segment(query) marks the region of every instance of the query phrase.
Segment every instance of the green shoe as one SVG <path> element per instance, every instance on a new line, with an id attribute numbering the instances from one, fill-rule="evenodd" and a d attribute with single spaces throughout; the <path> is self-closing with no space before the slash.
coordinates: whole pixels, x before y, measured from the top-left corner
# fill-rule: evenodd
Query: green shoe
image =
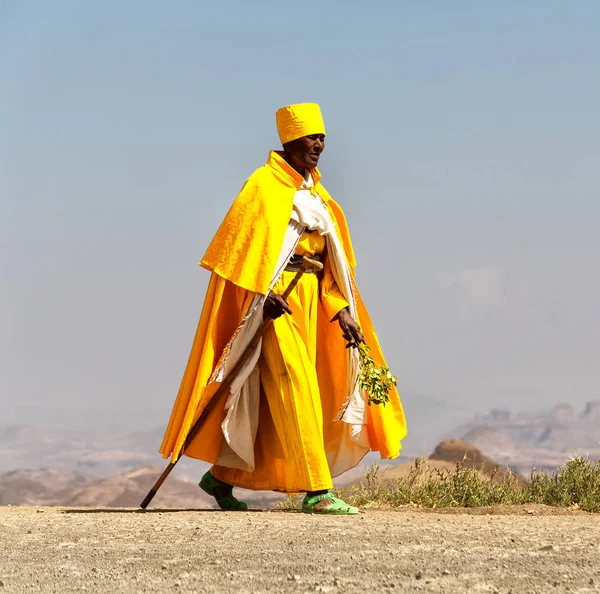
<path id="1" fill-rule="evenodd" d="M 200 488 L 215 499 L 220 508 L 229 511 L 244 511 L 248 509 L 247 503 L 240 501 L 232 495 L 233 486 L 218 480 L 208 470 L 202 478 L 199 484 Z M 218 487 L 223 487 L 228 488 L 228 494 L 222 497 L 218 498 L 214 490 Z"/>
<path id="2" fill-rule="evenodd" d="M 333 496 L 330 492 L 325 494 L 308 497 L 308 494 L 303 501 L 302 508 L 302 512 L 314 514 L 343 515 L 354 515 L 359 513 L 359 509 L 353 506 L 348 505 L 342 500 Z"/>

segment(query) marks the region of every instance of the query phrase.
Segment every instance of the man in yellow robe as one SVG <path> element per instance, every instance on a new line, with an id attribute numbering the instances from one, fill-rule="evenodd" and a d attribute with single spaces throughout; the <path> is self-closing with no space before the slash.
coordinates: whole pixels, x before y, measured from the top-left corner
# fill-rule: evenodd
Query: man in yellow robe
<path id="1" fill-rule="evenodd" d="M 382 458 L 397 458 L 407 429 L 399 395 L 393 388 L 387 406 L 366 406 L 368 395 L 358 389 L 357 377 L 360 365 L 356 347 L 365 340 L 377 364 L 385 363 L 373 326 L 356 286 L 354 276 L 355 258 L 343 211 L 322 186 L 317 165 L 325 144 L 325 128 L 318 104 L 296 104 L 279 109 L 275 117 L 284 151 L 272 151 L 265 165 L 247 180 L 208 248 L 200 264 L 212 273 L 193 346 L 160 453 L 174 461 L 182 454 L 214 464 L 199 485 L 225 509 L 248 509 L 232 495 L 232 486 L 291 493 L 306 492 L 302 510 L 311 513 L 354 514 L 359 511 L 331 495 L 332 478 L 355 466 L 370 451 L 379 451 Z M 274 320 L 230 386 L 228 397 L 214 404 L 200 430 L 183 451 L 188 433 L 240 356 L 266 315 Z M 296 273 L 302 255 L 321 260 L 323 273 L 305 273 L 287 301 L 280 297 Z"/>

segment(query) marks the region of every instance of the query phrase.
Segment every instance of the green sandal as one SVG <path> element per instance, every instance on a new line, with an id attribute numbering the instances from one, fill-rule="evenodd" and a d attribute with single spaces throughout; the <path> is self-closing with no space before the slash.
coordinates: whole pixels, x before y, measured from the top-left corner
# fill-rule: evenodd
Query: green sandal
<path id="1" fill-rule="evenodd" d="M 218 480 L 208 470 L 202 478 L 199 484 L 200 488 L 215 499 L 220 508 L 229 511 L 244 511 L 248 509 L 247 503 L 240 501 L 232 495 L 233 486 Z M 229 487 L 229 492 L 225 497 L 217 498 L 214 489 L 218 487 Z"/>
<path id="2" fill-rule="evenodd" d="M 359 513 L 359 509 L 353 506 L 348 505 L 342 500 L 333 496 L 330 492 L 324 494 L 311 497 L 306 496 L 302 505 L 302 512 L 306 513 L 317 514 L 342 515 L 354 515 Z M 331 501 L 331 503 L 326 503 L 327 501 Z"/>

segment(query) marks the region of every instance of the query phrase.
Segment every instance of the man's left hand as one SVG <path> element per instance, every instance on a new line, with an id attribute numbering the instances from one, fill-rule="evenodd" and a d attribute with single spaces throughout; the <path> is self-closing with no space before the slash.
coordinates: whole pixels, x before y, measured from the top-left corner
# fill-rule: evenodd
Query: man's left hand
<path id="1" fill-rule="evenodd" d="M 344 338 L 347 342 L 346 348 L 357 348 L 360 344 L 364 342 L 364 336 L 360 328 L 347 309 L 343 309 L 338 313 L 337 318 Z"/>

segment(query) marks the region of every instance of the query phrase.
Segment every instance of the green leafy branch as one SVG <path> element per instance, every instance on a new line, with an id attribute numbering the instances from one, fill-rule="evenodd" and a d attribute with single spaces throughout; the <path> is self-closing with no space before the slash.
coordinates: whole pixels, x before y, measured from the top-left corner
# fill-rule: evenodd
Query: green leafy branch
<path id="1" fill-rule="evenodd" d="M 376 404 L 377 405 L 381 404 L 385 405 L 389 400 L 389 392 L 397 383 L 397 378 L 392 374 L 387 366 L 377 366 L 374 360 L 369 354 L 371 349 L 365 342 L 359 346 L 360 368 L 358 376 L 358 385 L 360 390 L 368 392 L 368 405 Z"/>

